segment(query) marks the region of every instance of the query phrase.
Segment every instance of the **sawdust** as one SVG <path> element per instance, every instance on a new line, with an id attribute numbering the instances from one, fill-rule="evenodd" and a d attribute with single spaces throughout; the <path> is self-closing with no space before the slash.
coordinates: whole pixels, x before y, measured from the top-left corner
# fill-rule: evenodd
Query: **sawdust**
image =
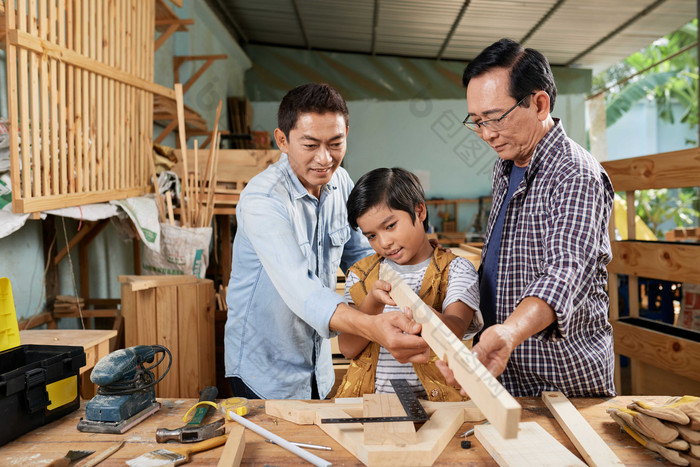
<path id="1" fill-rule="evenodd" d="M 36 465 L 36 460 L 42 455 L 38 453 L 30 456 L 19 456 L 9 459 L 9 465 Z M 51 461 L 47 459 L 46 463 L 48 464 Z"/>

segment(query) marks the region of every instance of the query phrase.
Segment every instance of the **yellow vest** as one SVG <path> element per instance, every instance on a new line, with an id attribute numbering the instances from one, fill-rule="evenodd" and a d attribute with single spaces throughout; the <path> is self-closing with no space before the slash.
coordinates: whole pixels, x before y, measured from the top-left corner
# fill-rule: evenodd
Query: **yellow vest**
<path id="1" fill-rule="evenodd" d="M 375 392 L 375 375 L 379 357 L 380 345 L 375 342 L 370 342 L 361 353 L 352 359 L 349 367 L 334 397 L 356 397 Z M 425 274 L 418 296 L 428 305 L 441 312 L 446 293 L 450 262 L 457 256 L 439 249 L 435 249 Z M 468 397 L 462 397 L 458 390 L 447 384 L 440 371 L 434 363 L 438 358 L 431 349 L 429 363 L 412 365 L 427 394 L 430 401 L 457 401 L 468 400 Z M 349 291 L 354 303 L 359 306 L 367 295 L 373 283 L 378 279 L 380 262 L 383 258 L 376 254 L 359 261 L 349 269 L 358 276 L 359 281 L 352 286 Z"/>

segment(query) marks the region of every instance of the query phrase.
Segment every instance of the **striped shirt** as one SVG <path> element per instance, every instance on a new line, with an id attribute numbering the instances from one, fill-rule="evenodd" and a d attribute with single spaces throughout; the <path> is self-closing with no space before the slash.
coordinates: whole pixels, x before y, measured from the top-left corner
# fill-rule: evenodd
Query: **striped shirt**
<path id="1" fill-rule="evenodd" d="M 472 264 L 464 258 L 458 257 L 450 262 L 448 274 L 448 284 L 445 298 L 443 302 L 443 309 L 453 302 L 461 301 L 475 311 L 474 317 L 471 322 L 464 339 L 470 338 L 483 327 L 483 319 L 479 310 L 478 276 Z M 398 363 L 387 349 L 381 346 L 375 377 L 375 393 L 395 393 L 390 383 L 391 379 L 405 379 L 415 392 L 417 397 L 427 398 L 427 394 L 416 374 L 411 363 Z M 382 263 L 389 264 L 402 278 L 407 285 L 418 295 L 421 286 L 431 258 L 423 262 L 415 265 L 400 265 L 390 260 L 383 259 Z M 351 271 L 347 274 L 345 289 L 345 297 L 348 302 L 352 302 L 349 290 L 360 279 Z M 399 310 L 397 306 L 385 306 L 384 313 Z"/>
<path id="2" fill-rule="evenodd" d="M 610 180 L 601 165 L 584 149 L 567 137 L 559 121 L 555 118 L 555 125 L 537 145 L 523 180 L 507 206 L 499 256 L 495 300 L 496 323 L 503 323 L 524 297 L 532 296 L 540 298 L 552 307 L 557 319 L 551 326 L 529 338 L 515 349 L 500 379 L 505 388 L 514 396 L 539 396 L 542 391 L 562 391 L 568 396 L 615 396 L 613 380 L 614 359 L 613 354 L 612 328 L 608 321 L 608 298 L 605 291 L 607 276 L 606 266 L 612 258 L 608 233 L 608 224 L 614 193 Z M 496 218 L 506 197 L 509 175 L 513 162 L 499 159 L 495 164 L 493 179 L 493 204 L 481 259 L 486 255 Z"/>

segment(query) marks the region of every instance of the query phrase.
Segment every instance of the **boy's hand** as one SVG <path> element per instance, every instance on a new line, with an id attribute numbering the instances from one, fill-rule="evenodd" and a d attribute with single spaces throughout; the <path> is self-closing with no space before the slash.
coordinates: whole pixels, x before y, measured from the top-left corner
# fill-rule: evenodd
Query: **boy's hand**
<path id="1" fill-rule="evenodd" d="M 385 305 L 396 306 L 396 304 L 389 294 L 389 292 L 391 289 L 391 284 L 383 280 L 376 280 L 373 284 L 370 291 L 369 295 L 371 295 L 373 300 L 377 302 Z"/>
<path id="2" fill-rule="evenodd" d="M 442 244 L 439 243 L 437 239 L 433 238 L 429 239 L 430 244 L 434 247 L 434 248 L 448 252 L 451 252 L 451 249 L 447 248 L 444 248 Z"/>

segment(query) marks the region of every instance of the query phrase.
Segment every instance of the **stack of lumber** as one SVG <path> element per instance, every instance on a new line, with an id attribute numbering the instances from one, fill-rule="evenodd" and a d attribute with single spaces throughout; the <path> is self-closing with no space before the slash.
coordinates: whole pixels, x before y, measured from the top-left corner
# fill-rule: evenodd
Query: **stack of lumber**
<path id="1" fill-rule="evenodd" d="M 185 108 L 183 100 L 183 89 L 182 84 L 176 82 L 175 87 L 179 139 L 181 148 L 182 161 L 180 173 L 182 189 L 180 212 L 180 226 L 186 228 L 198 228 L 210 226 L 214 214 L 213 205 L 214 192 L 208 188 L 216 185 L 220 134 L 218 128 L 222 102 L 220 101 L 217 109 L 215 125 L 211 136 L 212 148 L 206 159 L 206 169 L 200 173 L 198 143 L 195 139 L 193 155 L 194 160 L 193 169 L 191 171 L 186 140 L 186 129 Z M 161 222 L 169 221 L 170 225 L 175 225 L 174 214 L 170 192 L 165 193 L 167 199 L 163 200 L 159 193 L 155 165 L 152 164 L 151 171 L 152 179 L 155 189 L 159 214 Z"/>
<path id="2" fill-rule="evenodd" d="M 79 311 L 85 308 L 85 300 L 81 297 L 70 296 L 64 295 L 60 295 L 56 297 L 53 308 L 53 312 L 54 316 L 67 315 L 72 315 L 75 313 L 79 313 Z"/>
<path id="3" fill-rule="evenodd" d="M 250 135 L 252 125 L 253 111 L 248 99 L 244 97 L 228 97 L 229 115 L 231 130 L 234 135 Z M 253 149 L 252 141 L 248 139 L 233 139 L 233 148 L 246 149 Z"/>
<path id="4" fill-rule="evenodd" d="M 278 160 L 281 154 L 280 150 L 233 150 L 219 149 L 217 153 L 218 165 L 216 171 L 216 179 L 213 185 L 213 196 L 212 200 L 216 214 L 222 214 L 233 215 L 242 190 L 253 177 Z M 209 150 L 199 150 L 198 169 L 200 173 L 206 172 L 206 161 L 210 154 Z M 182 151 L 176 149 L 175 152 L 178 162 L 173 168 L 175 172 L 182 173 L 183 159 Z M 209 186 L 204 186 L 204 203 L 208 202 L 209 196 Z"/>

